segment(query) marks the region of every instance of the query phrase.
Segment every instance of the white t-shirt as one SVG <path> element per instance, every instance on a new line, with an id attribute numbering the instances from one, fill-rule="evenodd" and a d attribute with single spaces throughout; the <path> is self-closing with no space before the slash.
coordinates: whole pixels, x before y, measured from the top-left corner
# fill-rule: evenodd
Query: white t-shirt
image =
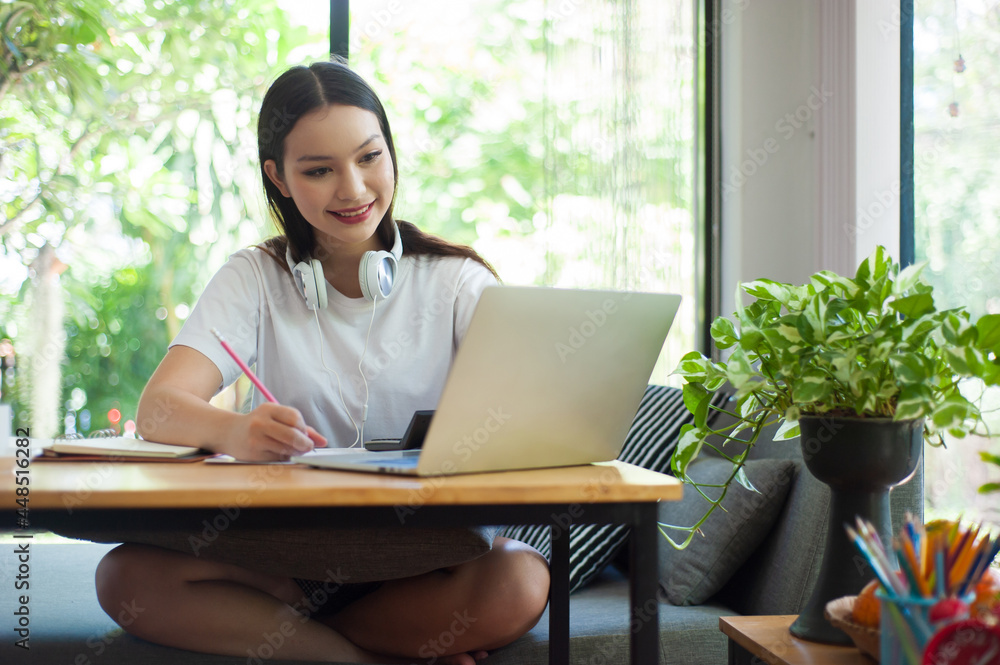
<path id="1" fill-rule="evenodd" d="M 329 447 L 349 447 L 358 436 L 338 392 L 337 378 L 323 366 L 320 350 L 326 365 L 340 375 L 346 408 L 360 428 L 366 389 L 358 368 L 372 316 L 372 303 L 362 298 L 348 298 L 327 283 L 328 308 L 309 311 L 290 274 L 264 251 L 255 248 L 236 251 L 207 286 L 179 334 L 170 344 L 192 347 L 208 357 L 219 369 L 223 378 L 219 391 L 243 374 L 210 330 L 215 326 L 280 403 L 298 408 L 306 422 L 327 438 Z M 377 303 L 362 367 L 369 394 L 365 440 L 402 436 L 415 410 L 435 409 L 456 351 L 467 330 L 474 308 L 484 288 L 497 283 L 493 276 L 480 262 L 458 257 L 408 256 L 404 251 L 391 295 Z M 265 401 L 260 392 L 254 389 L 253 408 Z"/>

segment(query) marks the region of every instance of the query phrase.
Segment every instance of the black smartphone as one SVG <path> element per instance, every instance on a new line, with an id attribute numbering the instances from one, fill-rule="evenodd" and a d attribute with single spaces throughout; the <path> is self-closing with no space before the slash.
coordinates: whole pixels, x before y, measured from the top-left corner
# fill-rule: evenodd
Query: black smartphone
<path id="1" fill-rule="evenodd" d="M 402 438 L 398 439 L 374 439 L 364 443 L 365 449 L 373 451 L 383 451 L 417 449 L 421 448 L 435 410 L 421 410 L 415 412 Z"/>

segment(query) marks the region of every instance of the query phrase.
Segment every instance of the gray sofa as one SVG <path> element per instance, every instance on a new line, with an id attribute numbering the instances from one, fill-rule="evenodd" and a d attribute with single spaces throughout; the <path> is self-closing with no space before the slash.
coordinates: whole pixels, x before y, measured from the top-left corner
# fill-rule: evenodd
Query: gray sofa
<path id="1" fill-rule="evenodd" d="M 797 441 L 768 442 L 757 445 L 752 456 L 759 460 L 791 460 L 783 466 L 788 486 L 781 489 L 770 527 L 740 526 L 737 536 L 752 536 L 752 549 L 729 579 L 715 580 L 722 587 L 694 606 L 671 604 L 678 588 L 666 589 L 667 579 L 685 578 L 686 564 L 671 558 L 677 555 L 665 541 L 661 545 L 664 592 L 660 605 L 661 663 L 721 665 L 727 661 L 727 640 L 718 629 L 719 616 L 739 614 L 796 614 L 808 598 L 820 565 L 826 533 L 829 491 L 803 468 L 801 451 Z M 111 545 L 78 543 L 70 544 L 36 544 L 32 549 L 31 612 L 31 653 L 15 649 L 9 636 L 0 645 L 0 662 L 46 665 L 135 664 L 174 664 L 232 665 L 247 663 L 247 659 L 203 655 L 151 644 L 123 633 L 99 607 L 94 592 L 93 574 L 96 564 Z M 592 582 L 571 596 L 571 659 L 574 664 L 587 665 L 628 663 L 629 624 L 627 579 L 617 565 L 610 565 Z M 532 631 L 507 647 L 495 650 L 484 663 L 488 665 L 547 664 L 548 613 Z M 922 516 L 922 467 L 910 482 L 894 490 L 892 498 L 894 518 L 899 524 L 905 510 Z M 7 617 L 5 630 L 9 629 L 13 610 L 11 593 L 0 596 L 0 616 Z M 3 581 L 14 579 L 13 556 L 0 557 Z M 726 557 L 735 547 L 747 548 L 747 543 L 726 542 L 712 556 Z M 729 513 L 754 512 L 753 501 Z M 700 561 L 710 558 L 702 552 L 695 555 Z M 680 579 L 681 587 L 691 580 Z"/>

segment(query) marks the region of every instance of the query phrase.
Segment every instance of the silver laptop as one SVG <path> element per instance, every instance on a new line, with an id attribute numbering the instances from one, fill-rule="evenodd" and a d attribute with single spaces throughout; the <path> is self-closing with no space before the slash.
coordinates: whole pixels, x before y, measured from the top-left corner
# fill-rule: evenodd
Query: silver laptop
<path id="1" fill-rule="evenodd" d="M 509 286 L 487 288 L 480 298 L 464 340 L 457 353 L 421 449 L 417 450 L 334 455 L 310 454 L 295 457 L 291 460 L 325 468 L 427 476 L 578 465 L 617 459 L 680 302 L 679 295 Z"/>

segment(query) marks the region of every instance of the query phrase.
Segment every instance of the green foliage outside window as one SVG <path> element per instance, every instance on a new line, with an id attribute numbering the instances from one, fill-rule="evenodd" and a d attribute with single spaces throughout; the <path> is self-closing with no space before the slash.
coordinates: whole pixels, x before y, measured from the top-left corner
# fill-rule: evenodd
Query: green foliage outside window
<path id="1" fill-rule="evenodd" d="M 67 342 L 60 403 L 80 431 L 108 427 L 107 412 L 116 407 L 126 419 L 133 417 L 141 390 L 207 279 L 228 253 L 267 234 L 260 201 L 253 120 L 261 92 L 294 48 L 311 39 L 304 28 L 291 26 L 272 0 L 242 0 L 238 3 L 197 0 L 116 1 L 110 0 L 17 0 L 0 3 L 0 183 L 0 336 L 13 337 L 17 354 L 15 412 L 18 423 L 28 424 L 31 413 L 25 390 L 29 370 L 23 350 L 40 340 L 26 339 L 41 313 L 20 305 L 30 303 L 30 280 L 23 266 L 36 260 L 43 245 L 56 248 L 57 258 L 68 266 L 59 279 L 65 297 Z"/>

